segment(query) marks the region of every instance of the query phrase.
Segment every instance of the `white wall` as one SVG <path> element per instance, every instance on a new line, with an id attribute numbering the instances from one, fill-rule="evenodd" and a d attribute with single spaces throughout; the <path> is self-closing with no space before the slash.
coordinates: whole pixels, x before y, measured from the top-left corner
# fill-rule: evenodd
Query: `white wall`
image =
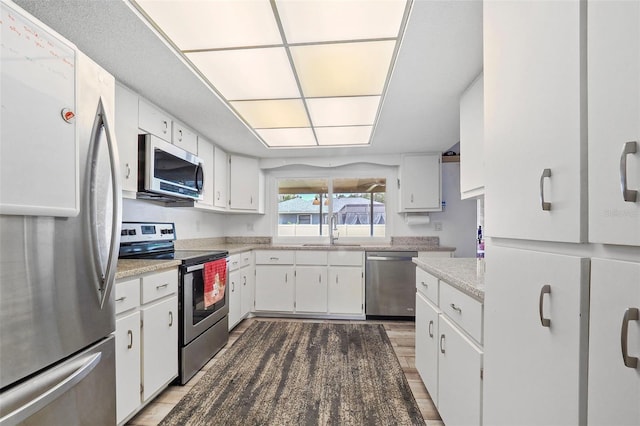
<path id="1" fill-rule="evenodd" d="M 129 221 L 158 222 L 175 222 L 176 230 L 176 235 L 178 239 L 202 238 L 208 238 L 225 236 L 231 234 L 225 233 L 225 215 L 221 214 L 201 211 L 193 208 L 177 207 L 165 207 L 161 205 L 147 201 L 139 200 L 124 199 L 122 221 Z"/>
<path id="2" fill-rule="evenodd" d="M 430 213 L 430 223 L 426 225 L 408 226 L 403 219 L 396 221 L 394 228 L 394 236 L 438 236 L 440 240 L 440 245 L 456 247 L 455 257 L 476 257 L 476 238 L 477 234 L 476 219 L 477 203 L 475 199 L 460 200 L 460 163 L 442 163 L 442 196 L 446 205 L 443 211 Z M 436 231 L 436 225 L 441 225 L 441 231 Z"/>
<path id="3" fill-rule="evenodd" d="M 431 222 L 426 225 L 406 225 L 403 214 L 391 214 L 398 210 L 399 195 L 396 185 L 389 185 L 386 196 L 389 221 L 389 236 L 439 236 L 441 245 L 457 247 L 455 257 L 475 257 L 476 253 L 475 239 L 476 235 L 476 200 L 460 200 L 459 163 L 444 163 L 442 167 L 443 199 L 446 203 L 445 211 L 430 214 Z M 310 173 L 325 176 L 342 175 L 345 171 L 370 174 L 372 176 L 387 176 L 388 182 L 395 182 L 397 178 L 397 167 L 368 164 L 358 164 L 341 167 L 324 168 L 303 166 L 289 166 L 285 168 L 266 172 L 265 181 L 266 186 L 265 190 L 266 202 L 264 215 L 250 215 L 234 214 L 226 216 L 225 231 L 228 236 L 273 236 L 275 226 L 276 178 L 280 175 L 303 175 L 309 177 Z M 441 231 L 434 230 L 437 223 L 441 225 Z"/>

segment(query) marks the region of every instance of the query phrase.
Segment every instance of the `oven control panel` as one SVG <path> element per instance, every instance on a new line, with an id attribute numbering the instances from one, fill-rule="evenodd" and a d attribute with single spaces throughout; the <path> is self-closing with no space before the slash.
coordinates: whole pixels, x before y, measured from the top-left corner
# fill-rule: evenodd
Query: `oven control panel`
<path id="1" fill-rule="evenodd" d="M 154 241 L 171 241 L 175 240 L 175 223 L 156 223 L 134 222 L 123 222 L 121 230 L 121 243 L 145 242 Z"/>

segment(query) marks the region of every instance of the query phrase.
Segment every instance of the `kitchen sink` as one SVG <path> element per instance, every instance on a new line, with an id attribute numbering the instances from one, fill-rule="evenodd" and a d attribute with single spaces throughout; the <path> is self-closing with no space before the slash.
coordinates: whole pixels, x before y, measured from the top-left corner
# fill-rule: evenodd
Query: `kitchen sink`
<path id="1" fill-rule="evenodd" d="M 362 246 L 360 244 L 340 243 L 333 244 L 325 243 L 306 243 L 308 244 L 303 244 L 304 247 L 358 247 Z"/>

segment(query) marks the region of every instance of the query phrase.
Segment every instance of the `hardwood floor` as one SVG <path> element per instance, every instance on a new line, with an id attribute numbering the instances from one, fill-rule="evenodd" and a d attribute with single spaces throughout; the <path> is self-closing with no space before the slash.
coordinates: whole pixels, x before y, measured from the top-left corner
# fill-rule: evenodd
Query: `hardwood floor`
<path id="1" fill-rule="evenodd" d="M 415 323 L 404 321 L 363 321 L 363 322 L 383 324 L 391 342 L 401 366 L 427 425 L 428 426 L 444 426 L 438 412 L 421 380 L 415 367 Z M 272 321 L 297 321 L 316 322 L 320 321 L 331 322 L 349 322 L 336 320 L 277 319 L 271 318 L 251 318 L 243 321 L 230 333 L 229 343 L 184 386 L 170 386 L 126 424 L 134 426 L 148 426 L 157 425 L 169 412 L 173 407 L 179 401 L 234 342 L 240 337 L 253 321 L 267 320 Z"/>

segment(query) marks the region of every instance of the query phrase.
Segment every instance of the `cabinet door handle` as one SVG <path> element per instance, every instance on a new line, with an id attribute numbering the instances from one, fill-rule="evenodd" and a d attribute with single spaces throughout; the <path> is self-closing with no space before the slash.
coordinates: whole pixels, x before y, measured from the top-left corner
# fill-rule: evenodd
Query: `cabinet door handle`
<path id="1" fill-rule="evenodd" d="M 243 276 L 243 286 L 246 286 L 247 282 L 247 277 L 245 276 Z"/>
<path id="2" fill-rule="evenodd" d="M 428 333 L 430 338 L 432 338 L 434 337 L 433 332 L 433 327 L 434 323 L 433 320 L 430 320 L 428 326 Z"/>
<path id="3" fill-rule="evenodd" d="M 121 302 L 125 300 L 126 298 L 126 296 L 121 296 L 123 297 L 120 297 L 114 300 L 117 302 Z"/>
<path id="4" fill-rule="evenodd" d="M 413 203 L 414 201 L 414 197 L 413 192 L 410 196 L 410 202 Z"/>
<path id="5" fill-rule="evenodd" d="M 279 260 L 279 257 L 270 257 L 270 260 L 275 261 Z"/>
<path id="6" fill-rule="evenodd" d="M 628 155 L 637 153 L 637 141 L 631 141 L 624 143 L 622 153 L 620 159 L 620 178 L 622 195 L 625 202 L 636 202 L 637 198 L 638 191 L 634 190 L 628 189 L 627 176 L 627 159 Z"/>
<path id="7" fill-rule="evenodd" d="M 218 191 L 216 192 L 217 196 L 217 200 L 220 200 L 220 195 L 221 197 L 220 192 L 221 191 Z"/>
<path id="8" fill-rule="evenodd" d="M 164 124 L 164 128 L 163 133 L 165 133 L 166 135 L 168 128 L 168 122 L 165 120 L 163 120 L 162 123 Z"/>
<path id="9" fill-rule="evenodd" d="M 178 140 L 181 141 L 182 141 L 183 137 L 183 133 L 181 129 L 177 132 L 179 133 L 179 137 Z"/>
<path id="10" fill-rule="evenodd" d="M 159 290 L 162 288 L 164 288 L 168 287 L 169 284 L 167 283 L 164 284 L 156 286 L 156 289 Z"/>
<path id="11" fill-rule="evenodd" d="M 638 321 L 640 318 L 640 313 L 638 308 L 628 308 L 625 312 L 622 322 L 621 333 L 621 349 L 624 365 L 629 368 L 634 369 L 638 368 L 638 357 L 629 356 L 628 351 L 628 326 L 630 321 Z"/>
<path id="12" fill-rule="evenodd" d="M 541 175 L 540 180 L 540 192 L 541 206 L 543 211 L 547 211 L 551 210 L 551 203 L 545 201 L 544 192 L 544 179 L 546 178 L 550 178 L 551 176 L 551 170 L 547 168 L 548 169 L 544 169 Z"/>
<path id="13" fill-rule="evenodd" d="M 550 327 L 551 321 L 550 319 L 544 317 L 543 315 L 544 297 L 545 294 L 551 294 L 551 289 L 550 285 L 544 285 L 541 289 L 539 297 L 539 314 L 541 323 L 543 327 Z"/>
<path id="14" fill-rule="evenodd" d="M 323 282 L 321 280 L 322 274 L 319 274 L 319 283 Z"/>
<path id="15" fill-rule="evenodd" d="M 235 292 L 235 282 L 232 281 L 231 284 L 231 291 L 234 292 Z"/>
<path id="16" fill-rule="evenodd" d="M 421 285 L 425 287 L 426 288 L 428 288 L 428 284 L 423 281 L 421 281 Z"/>
<path id="17" fill-rule="evenodd" d="M 133 345 L 133 335 L 132 330 L 128 330 L 127 334 L 129 339 L 129 344 L 127 345 L 127 349 L 131 349 Z"/>
<path id="18" fill-rule="evenodd" d="M 288 273 L 285 273 L 285 283 L 288 282 Z"/>
<path id="19" fill-rule="evenodd" d="M 335 280 L 336 284 L 338 284 L 338 275 L 336 275 L 336 279 Z"/>
<path id="20" fill-rule="evenodd" d="M 170 319 L 169 324 L 170 328 L 173 324 L 174 320 L 173 316 L 173 312 L 171 311 L 169 311 L 169 319 Z"/>
<path id="21" fill-rule="evenodd" d="M 129 179 L 129 178 L 131 174 L 131 169 L 129 165 L 129 163 L 126 163 L 125 165 L 126 169 L 126 173 L 125 178 L 128 179 Z"/>
<path id="22" fill-rule="evenodd" d="M 445 349 L 444 344 L 445 340 L 445 336 L 443 333 L 440 338 L 440 349 L 441 353 L 445 354 Z"/>

